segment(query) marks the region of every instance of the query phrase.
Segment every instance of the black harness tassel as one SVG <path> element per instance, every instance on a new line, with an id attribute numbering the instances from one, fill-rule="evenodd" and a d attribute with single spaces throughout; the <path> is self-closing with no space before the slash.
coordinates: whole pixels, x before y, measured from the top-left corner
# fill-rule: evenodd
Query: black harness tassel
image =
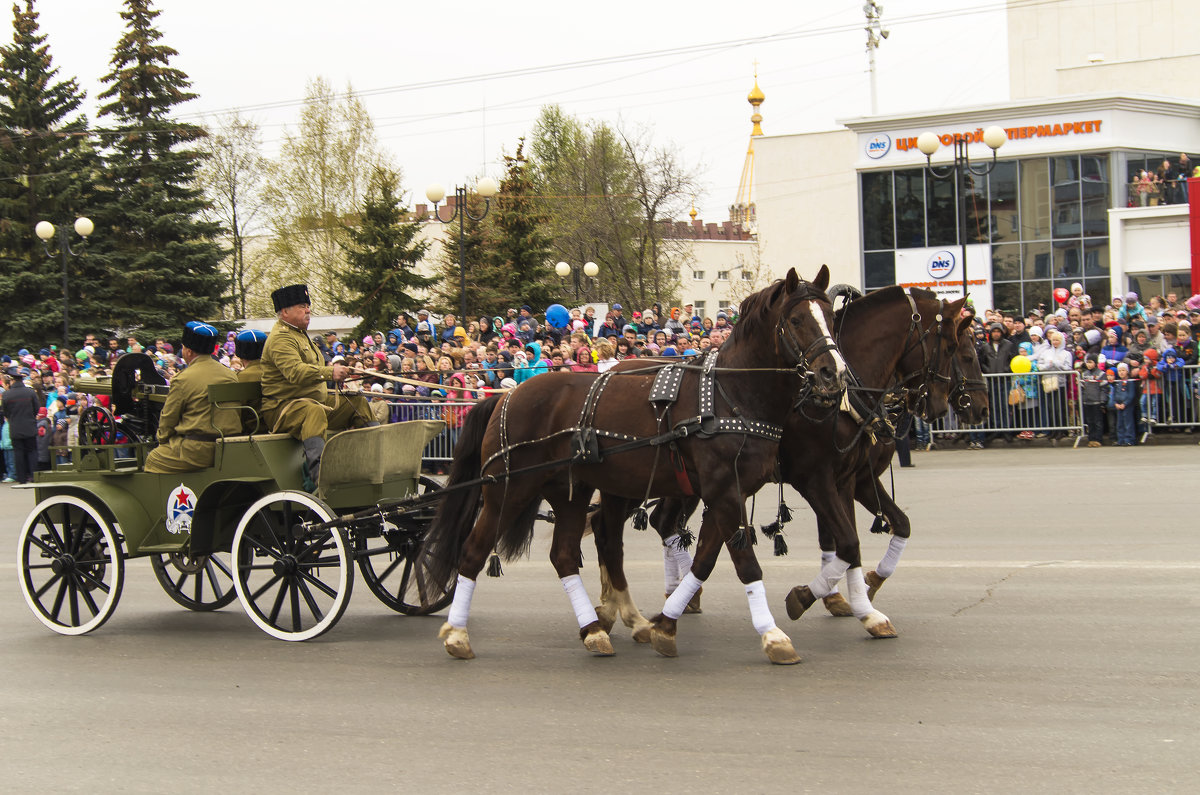
<path id="1" fill-rule="evenodd" d="M 883 514 L 877 514 L 870 529 L 870 533 L 883 534 L 890 532 L 890 527 L 884 518 Z"/>
<path id="2" fill-rule="evenodd" d="M 503 573 L 499 556 L 497 554 L 493 553 L 490 557 L 487 565 L 486 574 L 490 577 L 500 577 Z"/>
<path id="3" fill-rule="evenodd" d="M 746 550 L 750 544 L 748 537 L 743 527 L 739 527 L 731 537 L 729 541 L 730 548 L 736 550 Z"/>
<path id="4" fill-rule="evenodd" d="M 678 534 L 680 547 L 685 550 L 690 549 L 694 542 L 694 536 L 685 526 L 680 528 Z"/>
<path id="5" fill-rule="evenodd" d="M 763 534 L 768 538 L 774 538 L 781 530 L 781 523 L 777 520 L 760 528 Z"/>
<path id="6" fill-rule="evenodd" d="M 790 522 L 792 519 L 792 515 L 788 506 L 781 500 L 779 505 L 778 520 L 781 525 Z"/>
<path id="7" fill-rule="evenodd" d="M 644 507 L 639 507 L 635 512 L 633 519 L 633 526 L 635 530 L 642 531 L 646 530 L 648 526 L 648 514 Z"/>
<path id="8" fill-rule="evenodd" d="M 788 554 L 788 548 L 784 536 L 781 532 L 774 535 L 774 556 L 784 556 Z"/>

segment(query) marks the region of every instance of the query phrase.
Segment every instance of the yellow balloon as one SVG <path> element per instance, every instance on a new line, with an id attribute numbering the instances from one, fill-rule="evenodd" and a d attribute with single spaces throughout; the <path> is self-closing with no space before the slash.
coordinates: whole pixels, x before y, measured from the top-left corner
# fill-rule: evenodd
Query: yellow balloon
<path id="1" fill-rule="evenodd" d="M 1012 372 L 1017 373 L 1029 373 L 1031 370 L 1031 361 L 1027 356 L 1021 355 L 1017 355 L 1012 358 L 1010 365 Z"/>

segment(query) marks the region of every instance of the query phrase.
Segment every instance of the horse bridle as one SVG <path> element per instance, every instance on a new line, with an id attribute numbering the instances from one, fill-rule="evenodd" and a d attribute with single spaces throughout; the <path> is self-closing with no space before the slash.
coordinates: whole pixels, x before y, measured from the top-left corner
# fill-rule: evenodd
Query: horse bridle
<path id="1" fill-rule="evenodd" d="M 971 379 L 967 377 L 960 363 L 956 354 L 952 359 L 952 366 L 954 373 L 954 382 L 949 394 L 949 401 L 956 410 L 965 412 L 973 406 L 969 393 L 972 388 L 982 391 L 986 391 L 987 387 L 986 381 L 982 379 Z"/>
<path id="2" fill-rule="evenodd" d="M 910 293 L 904 292 L 912 310 L 910 327 L 906 336 L 906 346 L 900 358 L 902 359 L 919 344 L 922 351 L 923 367 L 900 378 L 892 391 L 897 392 L 911 412 L 928 420 L 928 395 L 930 382 L 952 384 L 952 376 L 941 373 L 943 352 L 941 344 L 936 344 L 932 356 L 926 344 L 934 328 L 940 329 L 945 320 L 946 301 L 942 300 L 939 313 L 935 316 L 935 322 L 923 330 L 919 329 L 922 318 Z M 912 340 L 914 332 L 920 332 L 916 340 Z M 919 379 L 915 387 L 909 386 L 915 379 Z M 955 357 L 951 357 L 952 364 L 956 364 Z"/>
<path id="3" fill-rule="evenodd" d="M 795 404 L 798 405 L 808 400 L 815 386 L 815 375 L 811 366 L 812 360 L 828 352 L 838 350 L 836 343 L 829 334 L 824 334 L 812 341 L 809 345 L 802 347 L 800 340 L 787 322 L 785 317 L 781 317 L 776 326 L 776 332 L 780 342 L 787 353 L 794 361 L 795 372 L 806 382 Z M 828 296 L 811 285 L 805 282 L 807 288 L 802 295 L 793 296 L 793 301 L 828 301 Z"/>

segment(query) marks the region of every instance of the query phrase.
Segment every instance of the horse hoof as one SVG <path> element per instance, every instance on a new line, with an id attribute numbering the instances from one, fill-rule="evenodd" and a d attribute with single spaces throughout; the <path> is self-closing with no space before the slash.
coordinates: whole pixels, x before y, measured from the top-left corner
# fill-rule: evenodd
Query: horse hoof
<path id="1" fill-rule="evenodd" d="M 884 639 L 897 638 L 898 634 L 891 622 L 885 615 L 877 611 L 875 611 L 862 618 L 861 620 L 865 629 L 873 638 Z"/>
<path id="2" fill-rule="evenodd" d="M 591 652 L 599 656 L 613 656 L 615 653 L 609 636 L 606 630 L 597 630 L 587 635 L 583 640 L 585 647 Z"/>
<path id="3" fill-rule="evenodd" d="M 650 631 L 650 641 L 653 649 L 660 655 L 666 657 L 677 657 L 677 649 L 675 635 L 669 635 L 658 629 L 652 628 Z"/>
<path id="4" fill-rule="evenodd" d="M 446 651 L 453 657 L 466 660 L 473 659 L 475 656 L 471 648 L 466 628 L 453 627 L 447 621 L 439 631 L 438 636 L 443 639 Z"/>
<path id="5" fill-rule="evenodd" d="M 611 632 L 615 624 L 616 616 L 616 607 L 607 604 L 603 604 L 595 608 L 600 627 L 607 633 Z"/>
<path id="6" fill-rule="evenodd" d="M 870 570 L 864 575 L 864 579 L 867 586 L 867 595 L 868 599 L 873 601 L 877 592 L 884 582 L 886 578 L 880 577 L 875 570 Z"/>
<path id="7" fill-rule="evenodd" d="M 632 638 L 637 643 L 643 644 L 651 642 L 652 625 L 647 621 L 636 625 L 633 629 Z"/>
<path id="8" fill-rule="evenodd" d="M 788 617 L 792 620 L 798 620 L 804 613 L 815 602 L 815 598 L 808 585 L 794 587 L 789 593 L 785 599 L 785 605 Z"/>
<path id="9" fill-rule="evenodd" d="M 823 602 L 826 608 L 831 615 L 837 617 L 848 617 L 853 616 L 853 611 L 848 602 L 840 593 L 836 592 L 823 598 Z"/>
<path id="10" fill-rule="evenodd" d="M 702 591 L 702 586 L 693 596 L 683 610 L 683 614 L 700 614 L 703 612 L 700 604 L 700 598 Z M 664 598 L 669 598 L 671 594 L 664 594 Z"/>
<path id="11" fill-rule="evenodd" d="M 764 651 L 771 663 L 779 665 L 793 665 L 801 662 L 801 658 L 796 652 L 789 637 L 777 628 L 773 628 L 762 635 L 762 646 Z"/>

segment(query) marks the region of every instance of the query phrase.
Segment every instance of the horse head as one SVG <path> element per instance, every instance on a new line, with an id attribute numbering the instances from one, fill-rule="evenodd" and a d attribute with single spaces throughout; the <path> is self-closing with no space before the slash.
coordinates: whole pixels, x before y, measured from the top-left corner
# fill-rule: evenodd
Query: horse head
<path id="1" fill-rule="evenodd" d="M 898 363 L 898 369 L 907 374 L 901 379 L 900 386 L 904 388 L 906 409 L 911 413 L 932 421 L 948 412 L 952 374 L 958 342 L 959 315 L 965 299 L 952 302 L 937 299 L 932 292 L 913 289 L 908 294 L 914 311 L 909 341 Z"/>
<path id="2" fill-rule="evenodd" d="M 963 318 L 959 326 L 958 344 L 953 359 L 953 381 L 949 396 L 950 404 L 961 422 L 967 425 L 975 425 L 985 421 L 989 411 L 989 402 L 988 389 L 979 362 L 972 329 L 972 321 L 968 318 Z"/>
<path id="3" fill-rule="evenodd" d="M 794 366 L 805 382 L 800 398 L 826 407 L 836 405 L 845 389 L 847 380 L 847 368 L 831 334 L 833 323 L 832 305 L 826 291 L 829 285 L 829 270 L 824 264 L 813 281 L 807 282 L 799 278 L 794 268 L 790 269 L 783 282 L 784 300 L 779 303 L 778 317 L 775 322 L 777 344 L 776 350 L 790 366 Z"/>

